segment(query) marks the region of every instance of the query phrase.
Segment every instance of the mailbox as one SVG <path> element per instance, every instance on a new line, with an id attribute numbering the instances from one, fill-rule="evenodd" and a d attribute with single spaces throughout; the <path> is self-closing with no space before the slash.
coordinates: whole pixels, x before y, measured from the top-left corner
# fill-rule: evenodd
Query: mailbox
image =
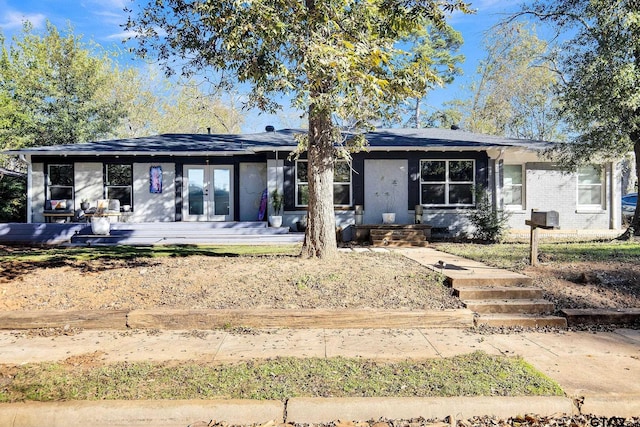
<path id="1" fill-rule="evenodd" d="M 556 211 L 531 211 L 531 219 L 530 221 L 531 225 L 541 227 L 548 228 L 552 228 L 559 227 L 559 213 Z"/>

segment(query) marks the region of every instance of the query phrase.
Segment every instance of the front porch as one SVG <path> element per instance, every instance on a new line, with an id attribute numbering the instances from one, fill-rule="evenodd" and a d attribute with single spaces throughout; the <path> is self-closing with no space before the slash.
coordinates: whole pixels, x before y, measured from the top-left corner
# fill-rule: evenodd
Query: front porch
<path id="1" fill-rule="evenodd" d="M 283 227 L 279 228 L 269 227 L 266 222 L 244 221 L 246 222 L 169 222 L 135 223 L 117 222 L 111 224 L 111 233 L 106 236 L 93 235 L 89 223 L 16 223 L 0 224 L 0 244 L 22 244 L 63 245 L 67 244 L 86 245 L 160 245 L 183 244 L 241 244 L 294 243 L 303 241 L 304 233 L 291 233 L 288 228 Z"/>

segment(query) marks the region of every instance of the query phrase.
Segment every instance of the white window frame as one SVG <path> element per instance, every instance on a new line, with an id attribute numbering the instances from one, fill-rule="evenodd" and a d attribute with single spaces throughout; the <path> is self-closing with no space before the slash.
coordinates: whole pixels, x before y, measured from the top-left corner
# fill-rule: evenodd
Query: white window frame
<path id="1" fill-rule="evenodd" d="M 503 164 L 503 186 L 502 193 L 504 202 L 504 194 L 506 194 L 508 188 L 513 188 L 520 187 L 521 191 L 521 204 L 510 204 L 504 203 L 504 210 L 522 210 L 526 209 L 525 203 L 526 185 L 526 170 L 524 164 Z M 506 184 L 506 166 L 513 167 L 520 166 L 521 174 L 521 184 Z"/>
<path id="2" fill-rule="evenodd" d="M 603 165 L 590 165 L 588 166 L 579 167 L 576 173 L 576 197 L 577 209 L 583 211 L 587 210 L 592 211 L 599 211 L 603 209 L 603 205 L 606 199 L 605 188 L 605 171 Z M 586 188 L 600 188 L 600 203 L 596 204 L 580 204 L 580 190 Z M 600 179 L 600 183 L 581 183 L 580 179 L 581 171 L 587 168 L 591 168 L 599 172 Z"/>
<path id="3" fill-rule="evenodd" d="M 75 200 L 75 191 L 74 184 L 75 186 L 74 171 L 74 165 L 71 163 L 53 163 L 47 165 L 47 199 L 56 199 L 51 194 L 51 188 L 67 189 L 71 189 L 71 198 L 66 200 Z M 71 185 L 65 185 L 53 184 L 51 181 L 51 167 L 71 167 L 71 177 L 72 181 Z"/>
<path id="4" fill-rule="evenodd" d="M 121 203 L 121 210 L 123 205 L 130 205 L 133 211 L 133 165 L 129 163 L 109 163 L 105 165 L 105 173 L 104 192 L 106 199 L 111 199 L 109 193 L 109 189 L 129 188 L 130 199 L 128 203 Z M 129 166 L 131 173 L 131 181 L 129 185 L 111 185 L 109 178 L 109 166 Z"/>
<path id="5" fill-rule="evenodd" d="M 303 204 L 299 199 L 299 186 L 308 186 L 308 181 L 301 181 L 298 177 L 298 165 L 301 163 L 307 163 L 308 166 L 308 160 L 304 159 L 296 160 L 295 169 L 295 206 L 301 208 L 306 208 L 309 204 Z M 334 187 L 337 185 L 348 185 L 349 189 L 349 204 L 334 204 L 334 207 L 351 207 L 353 202 L 353 171 L 351 167 L 349 167 L 349 182 L 335 181 L 335 172 L 334 175 Z M 342 162 L 348 164 L 345 160 L 338 160 L 338 162 Z"/>
<path id="6" fill-rule="evenodd" d="M 464 158 L 462 159 L 420 159 L 420 202 L 422 206 L 429 207 L 474 207 L 476 204 L 476 198 L 474 189 L 476 186 L 475 180 L 476 176 L 476 161 L 473 159 Z M 422 176 L 422 166 L 423 162 L 445 162 L 445 181 L 423 181 Z M 445 203 L 443 204 L 427 204 L 422 201 L 423 192 L 422 185 L 429 184 L 433 185 L 438 184 L 444 185 Z M 450 181 L 450 162 L 472 162 L 472 181 Z M 472 190 L 472 203 L 468 204 L 452 204 L 449 200 L 450 186 L 453 185 L 463 185 L 462 184 L 471 186 Z"/>

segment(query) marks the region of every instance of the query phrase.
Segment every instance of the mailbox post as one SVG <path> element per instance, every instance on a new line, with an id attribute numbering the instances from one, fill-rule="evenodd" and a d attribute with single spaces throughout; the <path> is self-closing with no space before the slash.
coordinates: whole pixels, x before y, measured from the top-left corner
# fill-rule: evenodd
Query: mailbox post
<path id="1" fill-rule="evenodd" d="M 547 229 L 555 229 L 559 228 L 559 213 L 556 211 L 539 211 L 536 209 L 531 209 L 531 220 L 525 220 L 525 224 L 531 227 L 530 236 L 530 265 L 533 266 L 537 265 L 538 259 L 538 228 Z"/>

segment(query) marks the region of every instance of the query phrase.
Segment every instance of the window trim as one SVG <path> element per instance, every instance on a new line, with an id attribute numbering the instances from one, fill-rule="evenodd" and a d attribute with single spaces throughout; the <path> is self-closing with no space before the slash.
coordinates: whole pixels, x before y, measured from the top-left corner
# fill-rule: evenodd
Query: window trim
<path id="1" fill-rule="evenodd" d="M 46 198 L 49 200 L 54 199 L 51 195 L 51 188 L 71 188 L 71 199 L 66 200 L 71 200 L 74 205 L 75 203 L 75 168 L 73 163 L 50 163 L 46 165 L 46 174 L 45 184 L 46 188 L 45 190 Z M 53 185 L 51 182 L 51 166 L 69 166 L 71 169 L 71 176 L 72 182 L 70 186 L 64 185 Z"/>
<path id="2" fill-rule="evenodd" d="M 454 158 L 440 159 L 427 159 L 420 159 L 419 167 L 420 175 L 419 191 L 420 203 L 422 206 L 430 208 L 464 208 L 475 207 L 477 202 L 475 192 L 473 190 L 476 186 L 476 159 L 464 158 L 458 159 Z M 445 204 L 428 204 L 423 202 L 422 198 L 423 192 L 422 187 L 426 184 L 441 184 L 445 186 Z M 472 191 L 472 204 L 451 204 L 449 201 L 449 190 L 451 184 L 458 185 L 464 184 L 467 185 L 471 185 Z M 472 162 L 472 171 L 473 181 L 451 181 L 449 176 L 450 168 L 449 166 L 450 162 Z M 424 162 L 445 162 L 445 181 L 423 181 L 422 176 L 422 168 Z"/>
<path id="3" fill-rule="evenodd" d="M 576 172 L 576 209 L 579 211 L 601 211 L 606 200 L 606 186 L 604 181 L 606 181 L 606 172 L 603 165 L 586 165 L 578 168 Z M 600 203 L 596 204 L 580 204 L 580 192 L 581 188 L 588 187 L 590 188 L 595 187 L 600 187 Z M 592 168 L 599 172 L 600 180 L 598 184 L 581 184 L 580 179 L 580 171 L 586 168 Z"/>
<path id="4" fill-rule="evenodd" d="M 505 210 L 520 211 L 524 211 L 526 208 L 526 171 L 525 164 L 519 164 L 503 164 L 502 196 L 503 202 L 503 206 Z M 505 170 L 505 166 L 520 166 L 521 172 L 521 184 L 512 184 L 508 186 L 505 182 L 506 175 Z M 508 204 L 504 202 L 504 196 L 508 187 L 521 187 L 521 204 Z"/>
<path id="5" fill-rule="evenodd" d="M 103 187 L 104 197 L 109 199 L 109 189 L 128 188 L 130 195 L 130 203 L 121 203 L 120 209 L 123 210 L 123 205 L 130 205 L 130 210 L 133 211 L 134 209 L 134 199 L 133 192 L 134 188 L 133 167 L 133 163 L 105 163 L 104 166 L 103 176 L 104 178 Z M 109 166 L 113 165 L 120 166 L 129 166 L 131 174 L 131 179 L 129 185 L 109 185 L 109 178 L 108 174 Z"/>
<path id="6" fill-rule="evenodd" d="M 298 159 L 295 163 L 295 198 L 294 202 L 296 208 L 304 208 L 308 207 L 308 204 L 302 204 L 299 199 L 299 189 L 302 185 L 306 185 L 308 188 L 308 180 L 302 181 L 298 178 L 298 164 L 303 162 L 308 164 L 308 159 Z M 341 181 L 335 181 L 335 167 L 334 170 L 334 180 L 333 184 L 335 188 L 336 185 L 349 185 L 349 204 L 333 204 L 334 208 L 347 208 L 353 206 L 353 170 L 349 165 L 349 182 Z M 345 160 L 339 160 L 336 162 L 342 162 L 348 165 L 348 162 Z"/>

